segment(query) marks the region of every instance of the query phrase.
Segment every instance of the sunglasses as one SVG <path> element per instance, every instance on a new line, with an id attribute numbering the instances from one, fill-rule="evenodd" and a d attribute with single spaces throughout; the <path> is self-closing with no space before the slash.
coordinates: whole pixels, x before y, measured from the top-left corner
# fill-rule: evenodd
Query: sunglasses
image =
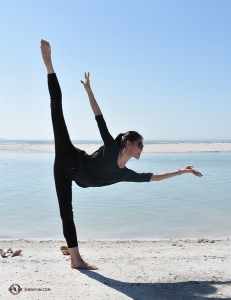
<path id="1" fill-rule="evenodd" d="M 141 142 L 137 142 L 139 143 L 136 143 L 138 147 L 138 148 L 142 150 L 144 146 L 145 145 Z"/>

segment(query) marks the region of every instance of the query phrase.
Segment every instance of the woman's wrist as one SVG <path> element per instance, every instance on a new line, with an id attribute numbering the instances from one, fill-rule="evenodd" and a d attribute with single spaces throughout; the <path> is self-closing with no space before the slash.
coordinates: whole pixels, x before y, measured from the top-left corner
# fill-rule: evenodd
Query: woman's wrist
<path id="1" fill-rule="evenodd" d="M 181 175 L 182 173 L 182 169 L 178 169 L 178 175 Z"/>
<path id="2" fill-rule="evenodd" d="M 85 89 L 87 93 L 91 93 L 92 91 L 91 92 L 91 87 L 85 87 Z"/>
<path id="3" fill-rule="evenodd" d="M 182 174 L 191 173 L 192 173 L 191 169 L 181 169 Z"/>

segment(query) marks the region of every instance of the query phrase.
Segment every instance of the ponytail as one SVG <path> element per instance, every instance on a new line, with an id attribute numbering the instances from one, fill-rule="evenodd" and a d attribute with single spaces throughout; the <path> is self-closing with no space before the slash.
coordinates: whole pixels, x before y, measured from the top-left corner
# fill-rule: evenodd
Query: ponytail
<path id="1" fill-rule="evenodd" d="M 116 136 L 115 140 L 117 144 L 119 149 L 124 149 L 126 145 L 126 143 L 127 141 L 134 142 L 137 140 L 142 139 L 144 138 L 137 132 L 135 131 L 129 131 L 125 133 L 121 133 Z"/>
<path id="2" fill-rule="evenodd" d="M 120 135 L 119 133 L 115 139 L 116 142 L 119 149 L 122 148 L 123 149 L 121 146 L 121 142 L 122 138 L 124 135 L 124 133 L 120 133 Z"/>

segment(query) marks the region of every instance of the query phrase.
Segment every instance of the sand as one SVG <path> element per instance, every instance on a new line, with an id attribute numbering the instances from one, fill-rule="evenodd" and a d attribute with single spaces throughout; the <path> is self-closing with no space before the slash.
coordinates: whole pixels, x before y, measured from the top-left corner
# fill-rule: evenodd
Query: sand
<path id="1" fill-rule="evenodd" d="M 21 255 L 16 257 L 0 258 L 0 299 L 90 299 L 101 300 L 108 299 L 112 300 L 127 299 L 168 299 L 181 300 L 200 299 L 231 299 L 231 238 L 221 239 L 181 239 L 155 240 L 147 241 L 143 240 L 135 241 L 80 241 L 79 246 L 84 259 L 99 266 L 99 270 L 95 271 L 78 270 L 70 268 L 70 257 L 62 254 L 59 247 L 65 244 L 64 240 L 0 240 L 0 248 L 22 249 Z M 14 295 L 8 290 L 12 284 L 18 284 L 22 290 L 18 295 Z"/>
<path id="2" fill-rule="evenodd" d="M 170 144 L 146 144 L 143 151 L 145 153 L 173 153 L 206 152 L 231 152 L 231 143 L 174 143 Z M 41 153 L 54 153 L 54 144 L 42 144 L 36 143 L 34 144 L 30 143 L 26 144 L 18 143 L 0 142 L 0 153 L 10 152 Z M 98 144 L 74 144 L 76 147 L 86 151 L 88 153 L 92 153 L 98 149 L 102 145 Z"/>

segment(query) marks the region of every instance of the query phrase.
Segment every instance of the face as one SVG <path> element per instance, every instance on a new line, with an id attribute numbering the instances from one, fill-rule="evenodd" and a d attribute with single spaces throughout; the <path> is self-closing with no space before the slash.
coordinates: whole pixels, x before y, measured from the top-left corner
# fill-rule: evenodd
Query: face
<path id="1" fill-rule="evenodd" d="M 138 139 L 137 141 L 133 142 L 130 143 L 130 149 L 132 157 L 133 157 L 137 159 L 139 159 L 142 151 L 143 151 L 143 147 L 144 147 L 143 143 L 143 139 Z"/>

